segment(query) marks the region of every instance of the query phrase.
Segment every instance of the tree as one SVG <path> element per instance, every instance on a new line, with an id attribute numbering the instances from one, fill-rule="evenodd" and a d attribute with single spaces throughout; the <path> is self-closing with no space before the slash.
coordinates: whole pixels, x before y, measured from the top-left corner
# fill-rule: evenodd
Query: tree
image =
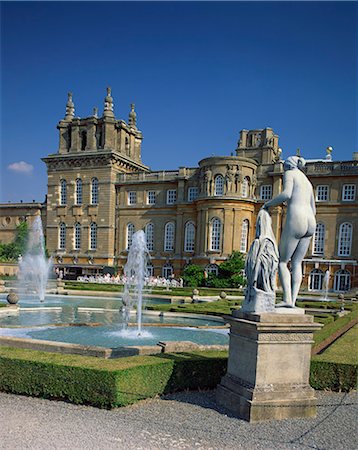
<path id="1" fill-rule="evenodd" d="M 20 223 L 17 227 L 16 232 L 16 236 L 14 242 L 6 244 L 0 243 L 0 261 L 2 262 L 17 261 L 19 255 L 25 254 L 27 244 L 28 234 L 28 226 L 26 221 Z"/>
<path id="2" fill-rule="evenodd" d="M 245 265 L 245 259 L 244 255 L 237 251 L 234 251 L 227 260 L 222 263 L 219 267 L 219 272 L 217 276 L 212 274 L 210 274 L 207 281 L 207 285 L 211 287 L 225 288 L 232 287 L 239 287 L 245 285 L 246 281 L 243 272 Z"/>
<path id="3" fill-rule="evenodd" d="M 195 287 L 202 286 L 204 282 L 204 268 L 198 265 L 190 264 L 190 265 L 186 266 L 184 270 L 183 279 L 184 283 L 186 286 Z"/>

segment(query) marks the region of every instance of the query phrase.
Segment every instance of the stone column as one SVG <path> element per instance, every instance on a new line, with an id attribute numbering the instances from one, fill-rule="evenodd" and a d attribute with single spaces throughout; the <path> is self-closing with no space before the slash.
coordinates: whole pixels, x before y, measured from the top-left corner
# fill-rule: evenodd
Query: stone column
<path id="1" fill-rule="evenodd" d="M 232 411 L 241 418 L 250 422 L 277 419 L 312 417 L 316 416 L 316 400 L 314 391 L 309 384 L 311 345 L 313 341 L 313 332 L 319 329 L 321 325 L 313 323 L 313 317 L 302 313 L 296 309 L 291 309 L 290 313 L 264 313 L 258 314 L 235 311 L 233 316 L 226 317 L 231 325 L 228 367 L 227 373 L 222 379 L 217 391 L 217 402 Z"/>

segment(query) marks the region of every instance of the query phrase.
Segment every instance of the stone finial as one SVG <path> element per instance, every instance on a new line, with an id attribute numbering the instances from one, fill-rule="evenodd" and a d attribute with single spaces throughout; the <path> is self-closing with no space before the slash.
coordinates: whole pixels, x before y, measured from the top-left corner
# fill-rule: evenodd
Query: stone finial
<path id="1" fill-rule="evenodd" d="M 93 117 L 97 118 L 98 116 L 98 107 L 94 107 L 93 110 Z"/>
<path id="2" fill-rule="evenodd" d="M 137 115 L 135 111 L 135 105 L 133 102 L 131 105 L 131 109 L 129 113 L 129 122 L 128 122 L 130 127 L 132 128 L 136 128 L 137 122 Z"/>
<path id="3" fill-rule="evenodd" d="M 111 88 L 109 87 L 107 87 L 107 94 L 105 98 L 104 108 L 104 112 L 103 116 L 106 117 L 114 117 L 114 111 L 113 113 L 114 108 L 113 99 L 111 95 Z"/>
<path id="4" fill-rule="evenodd" d="M 301 155 L 300 148 L 297 148 L 296 151 L 296 156 L 300 157 Z"/>
<path id="5" fill-rule="evenodd" d="M 70 92 L 68 92 L 68 99 L 66 105 L 66 111 L 65 120 L 71 120 L 75 117 L 74 116 L 75 109 L 72 97 L 74 95 Z"/>

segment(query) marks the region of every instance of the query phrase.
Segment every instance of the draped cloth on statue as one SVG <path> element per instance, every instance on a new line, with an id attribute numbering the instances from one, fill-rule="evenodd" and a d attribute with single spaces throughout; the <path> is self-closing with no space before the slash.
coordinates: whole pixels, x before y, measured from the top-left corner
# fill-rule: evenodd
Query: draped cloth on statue
<path id="1" fill-rule="evenodd" d="M 250 312 L 269 312 L 275 310 L 276 275 L 278 270 L 279 256 L 277 245 L 272 229 L 271 217 L 267 211 L 262 209 L 258 215 L 256 225 L 256 235 L 247 255 L 245 266 L 245 272 L 247 279 L 247 287 L 245 291 L 245 299 L 242 308 L 243 311 Z"/>

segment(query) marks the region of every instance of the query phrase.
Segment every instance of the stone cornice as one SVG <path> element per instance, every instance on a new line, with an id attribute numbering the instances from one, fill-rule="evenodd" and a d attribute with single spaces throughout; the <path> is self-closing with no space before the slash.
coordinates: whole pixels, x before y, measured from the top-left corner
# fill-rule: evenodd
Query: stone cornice
<path id="1" fill-rule="evenodd" d="M 128 172 L 133 171 L 149 171 L 149 168 L 143 164 L 135 161 L 115 151 L 110 150 L 108 151 L 90 151 L 86 150 L 86 151 L 63 154 L 52 154 L 40 159 L 45 162 L 49 171 L 77 168 L 95 168 L 109 166 L 115 167 L 122 171 Z"/>

